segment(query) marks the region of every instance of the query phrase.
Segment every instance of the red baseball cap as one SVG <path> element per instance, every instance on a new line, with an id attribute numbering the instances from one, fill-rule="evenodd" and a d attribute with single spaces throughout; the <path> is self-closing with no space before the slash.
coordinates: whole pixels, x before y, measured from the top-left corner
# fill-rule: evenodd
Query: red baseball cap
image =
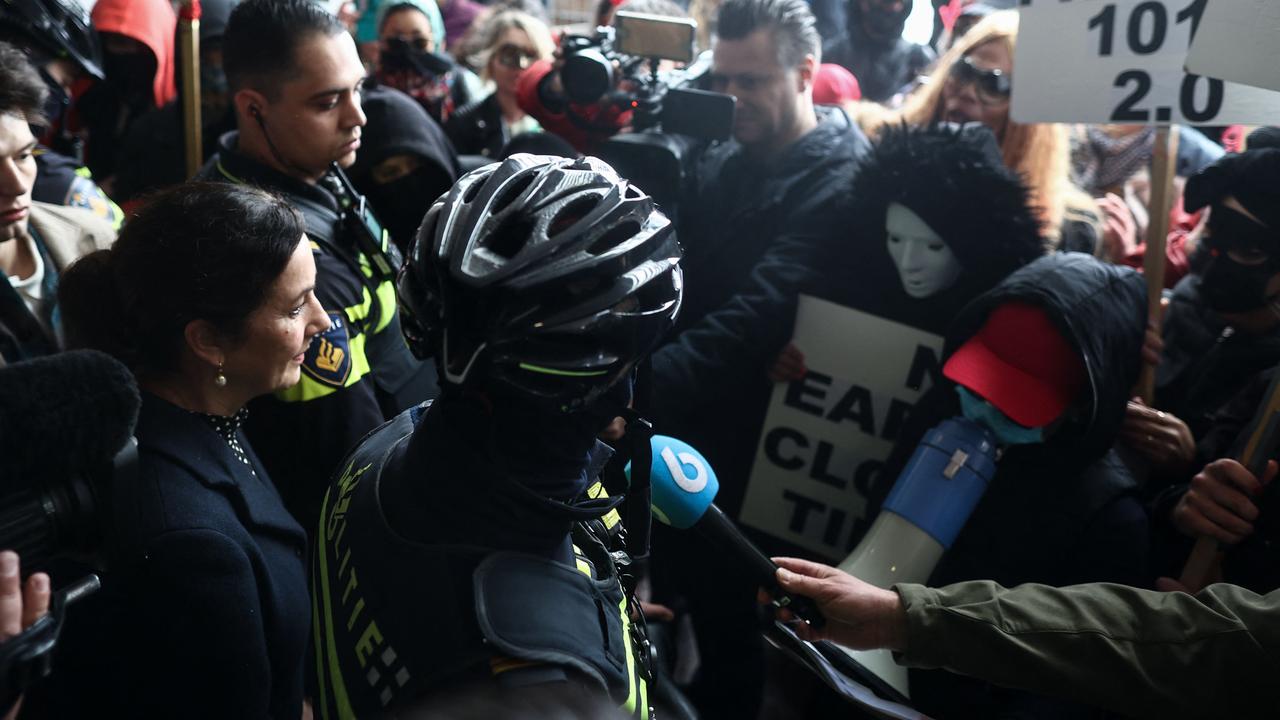
<path id="1" fill-rule="evenodd" d="M 860 100 L 862 96 L 859 84 L 855 76 L 847 69 L 839 65 L 824 63 L 819 65 L 814 77 L 813 98 L 814 103 L 828 105 L 840 105 L 847 102 Z"/>
<path id="2" fill-rule="evenodd" d="M 1077 396 L 1087 379 L 1083 359 L 1042 308 L 1027 303 L 1013 302 L 997 307 L 974 336 L 967 341 L 948 359 L 943 369 L 944 376 L 979 395 L 1015 422 L 1026 427 L 1044 427 L 1060 417 Z"/>

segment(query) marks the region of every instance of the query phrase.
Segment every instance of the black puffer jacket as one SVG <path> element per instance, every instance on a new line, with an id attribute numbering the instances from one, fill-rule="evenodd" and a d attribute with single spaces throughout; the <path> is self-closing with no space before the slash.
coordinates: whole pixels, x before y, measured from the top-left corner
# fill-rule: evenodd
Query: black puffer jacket
<path id="1" fill-rule="evenodd" d="M 1157 374 L 1156 407 L 1174 414 L 1187 423 L 1197 441 L 1202 439 L 1213 423 L 1212 416 L 1232 399 L 1258 374 L 1280 364 L 1280 330 L 1255 336 L 1228 326 L 1216 313 L 1205 306 L 1199 291 L 1199 277 L 1193 274 L 1183 279 L 1175 289 L 1163 328 L 1165 347 Z"/>
<path id="2" fill-rule="evenodd" d="M 502 118 L 502 113 L 495 93 L 481 100 L 470 104 L 454 112 L 444 126 L 445 133 L 458 153 L 464 155 L 478 155 L 495 159 L 501 156 L 502 150 L 510 139 Z"/>
<path id="3" fill-rule="evenodd" d="M 1043 307 L 1082 355 L 1088 375 L 1087 396 L 1069 412 L 1072 417 L 1043 444 L 1011 447 L 1000 461 L 995 479 L 964 529 L 928 580 L 930 585 L 939 586 L 965 580 L 990 579 L 1007 587 L 1030 582 L 1059 586 L 1099 581 L 1146 585 L 1148 522 L 1137 496 L 1137 484 L 1111 449 L 1123 420 L 1127 399 L 1137 378 L 1146 319 L 1145 283 L 1135 271 L 1103 263 L 1085 254 L 1064 253 L 1041 258 L 1010 276 L 1005 282 L 967 307 L 948 332 L 946 356 L 975 334 L 995 307 L 1015 300 Z M 939 718 L 1089 717 L 1091 712 L 936 671 L 912 672 L 912 697 L 922 711 Z M 926 429 L 960 412 L 954 384 L 947 382 L 934 389 L 918 406 L 887 467 L 900 470 Z"/>
<path id="4" fill-rule="evenodd" d="M 819 125 L 771 163 L 759 164 L 746 157 L 734 141 L 709 149 L 700 166 L 696 193 L 684 203 L 677 230 L 686 254 L 683 259 L 686 289 L 675 338 L 654 354 L 655 415 L 664 432 L 677 435 L 701 449 L 724 479 L 718 501 L 727 511 L 739 501 L 763 417 L 770 387 L 766 369 L 791 336 L 797 291 L 810 290 L 823 273 L 822 258 L 831 244 L 847 241 L 847 226 L 841 208 L 857 160 L 870 148 L 866 138 L 841 109 L 819 107 Z M 703 401 L 710 396 L 727 400 L 711 408 Z"/>

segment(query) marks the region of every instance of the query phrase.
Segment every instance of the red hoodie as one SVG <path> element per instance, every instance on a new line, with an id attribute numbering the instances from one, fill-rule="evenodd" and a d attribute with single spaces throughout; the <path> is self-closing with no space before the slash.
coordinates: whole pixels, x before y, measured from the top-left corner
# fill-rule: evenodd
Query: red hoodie
<path id="1" fill-rule="evenodd" d="M 156 59 L 156 73 L 153 84 L 155 107 L 161 107 L 177 97 L 174 73 L 174 48 L 177 19 L 169 0 L 98 0 L 92 9 L 91 18 L 94 28 L 101 32 L 111 32 L 128 37 L 144 44 L 149 48 Z"/>

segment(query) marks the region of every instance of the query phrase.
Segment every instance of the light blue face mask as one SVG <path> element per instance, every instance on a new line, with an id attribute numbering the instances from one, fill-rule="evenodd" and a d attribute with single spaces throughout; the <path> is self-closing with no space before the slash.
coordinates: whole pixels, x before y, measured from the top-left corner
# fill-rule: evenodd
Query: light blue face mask
<path id="1" fill-rule="evenodd" d="M 963 416 L 988 428 L 1001 446 L 1042 443 L 1044 439 L 1044 427 L 1029 428 L 1016 423 L 991 404 L 962 386 L 956 386 L 960 398 Z"/>

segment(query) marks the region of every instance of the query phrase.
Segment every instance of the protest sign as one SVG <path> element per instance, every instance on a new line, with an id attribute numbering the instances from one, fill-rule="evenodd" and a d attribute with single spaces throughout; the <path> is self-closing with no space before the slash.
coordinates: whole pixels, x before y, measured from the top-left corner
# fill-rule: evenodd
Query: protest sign
<path id="1" fill-rule="evenodd" d="M 1020 26 L 1013 74 L 1012 117 L 1022 123 L 1049 122 L 1221 125 L 1239 123 L 1270 123 L 1280 116 L 1280 93 L 1189 73 L 1184 69 L 1188 52 L 1210 0 L 1022 0 Z"/>
<path id="2" fill-rule="evenodd" d="M 1191 47 L 1186 66 L 1189 71 L 1210 77 L 1272 90 L 1280 90 L 1280 13 L 1280 3 L 1275 0 L 1216 0 L 1209 4 Z M 1280 122 L 1272 118 L 1271 123 Z"/>
<path id="3" fill-rule="evenodd" d="M 775 386 L 740 515 L 742 523 L 833 560 L 843 559 L 871 521 L 866 515 L 868 493 L 913 405 L 940 378 L 941 337 L 873 315 L 802 295 L 799 302 L 793 344 L 804 353 L 808 373 L 802 380 Z"/>

